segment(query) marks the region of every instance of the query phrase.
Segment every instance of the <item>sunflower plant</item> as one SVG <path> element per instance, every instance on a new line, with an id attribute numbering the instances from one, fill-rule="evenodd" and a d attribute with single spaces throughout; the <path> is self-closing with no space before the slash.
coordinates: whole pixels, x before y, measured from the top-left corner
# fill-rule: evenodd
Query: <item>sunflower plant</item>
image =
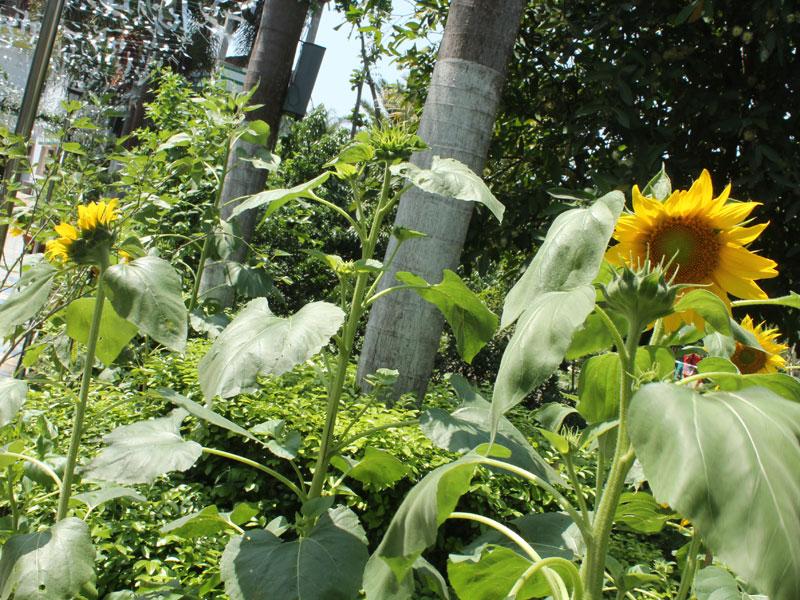
<path id="1" fill-rule="evenodd" d="M 731 314 L 740 307 L 771 303 L 800 309 L 798 294 L 769 299 L 756 281 L 777 275 L 777 265 L 750 246 L 767 225 L 748 220 L 758 203 L 732 201 L 729 186 L 715 198 L 709 173 L 704 171 L 688 190 L 673 190 L 664 170 L 642 190 L 634 186 L 631 210 L 624 212 L 625 197 L 612 191 L 589 206 L 568 210 L 556 219 L 530 265 L 505 299 L 501 327 L 514 327 L 488 402 L 461 381 L 455 384 L 464 403 L 452 414 L 430 409 L 420 418 L 423 429 L 433 442 L 462 456 L 432 471 L 410 491 L 366 567 L 364 585 L 368 599 L 415 598 L 416 574 L 425 565 L 423 552 L 435 543 L 438 529 L 447 519 L 478 522 L 484 531 L 462 555 L 451 555 L 447 571 L 450 585 L 460 599 L 552 598 L 556 600 L 599 600 L 609 593 L 623 599 L 658 578 L 641 568 L 627 568 L 611 554 L 609 540 L 615 527 L 652 535 L 669 526 L 683 536 L 681 580 L 674 599 L 723 589 L 733 597 L 750 597 L 742 592 L 766 594 L 773 600 L 794 600 L 800 594 L 800 382 L 785 372 L 778 332 L 745 316 L 738 323 Z M 480 468 L 510 473 L 551 494 L 560 512 L 527 514 L 508 524 L 456 508 Z M 577 395 L 567 403 L 548 404 L 535 411 L 543 438 L 560 459 L 556 465 L 549 464 L 505 416 L 557 369 L 565 358 L 583 360 Z M 593 482 L 580 479 L 574 464 L 589 452 L 598 466 Z M 676 361 L 692 368 L 675 370 Z"/>
<path id="2" fill-rule="evenodd" d="M 260 600 L 267 590 L 275 600 L 357 598 L 368 554 L 366 535 L 356 514 L 336 500 L 350 492 L 345 482 L 347 478 L 381 489 L 402 479 L 408 471 L 401 460 L 380 448 L 367 447 L 362 456 L 352 456 L 355 442 L 390 428 L 415 426 L 416 419 L 371 427 L 359 422 L 364 411 L 343 423 L 345 387 L 353 386 L 351 364 L 357 332 L 376 299 L 399 290 L 413 290 L 440 309 L 453 328 L 463 357 L 469 361 L 492 336 L 499 320 L 453 272 L 445 270 L 441 283 L 430 283 L 410 273 L 398 273 L 398 284 L 381 290 L 379 285 L 396 252 L 383 264 L 375 258 L 380 237 L 389 233 L 383 224 L 411 185 L 454 199 L 432 197 L 432 201 L 469 201 L 483 204 L 500 220 L 504 208 L 478 176 L 458 161 L 433 157 L 429 169 L 406 161 L 425 144 L 419 137 L 404 130 L 378 129 L 360 134 L 312 180 L 289 189 L 271 189 L 240 199 L 230 218 L 249 210 L 262 209 L 267 219 L 289 202 L 304 202 L 330 211 L 344 222 L 360 244 L 360 256 L 346 257 L 317 253 L 321 267 L 329 269 L 339 282 L 331 301 L 312 301 L 290 316 L 273 314 L 266 297 L 249 301 L 217 337 L 197 369 L 202 397 L 193 399 L 162 388 L 159 393 L 177 407 L 165 417 L 120 427 L 105 438 L 106 445 L 85 469 L 88 478 L 120 484 L 146 483 L 168 472 L 188 470 L 204 456 L 216 456 L 254 469 L 275 479 L 296 501 L 297 513 L 275 517 L 267 528 L 244 529 L 236 514 L 221 514 L 214 505 L 165 526 L 164 531 L 191 538 L 210 530 L 229 539 L 219 566 L 228 596 L 244 600 Z M 264 422 L 247 429 L 215 412 L 215 405 L 270 384 L 262 378 L 280 375 L 320 353 L 327 392 L 319 431 L 305 439 L 281 421 Z M 240 436 L 247 445 L 241 454 L 199 445 L 192 432 L 182 435 L 182 423 L 190 416 Z M 326 199 L 323 184 L 334 176 L 350 186 L 353 201 L 345 208 Z M 375 402 L 396 379 L 396 373 L 382 372 L 369 379 L 375 388 L 366 403 Z M 394 247 L 424 235 L 418 232 L 398 228 L 391 231 Z M 286 461 L 287 470 L 278 471 L 269 465 L 275 457 Z"/>

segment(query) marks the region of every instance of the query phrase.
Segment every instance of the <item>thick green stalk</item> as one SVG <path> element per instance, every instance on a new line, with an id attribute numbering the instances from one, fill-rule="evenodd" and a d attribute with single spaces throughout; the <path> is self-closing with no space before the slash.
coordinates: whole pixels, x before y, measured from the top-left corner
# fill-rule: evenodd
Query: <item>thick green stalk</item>
<path id="1" fill-rule="evenodd" d="M 595 515 L 592 530 L 592 538 L 587 544 L 587 553 L 581 569 L 584 586 L 584 600 L 601 600 L 603 596 L 603 589 L 605 565 L 612 525 L 627 474 L 635 459 L 635 454 L 631 446 L 627 430 L 628 410 L 633 391 L 635 359 L 641 332 L 641 322 L 631 322 L 629 326 L 623 352 L 619 352 L 622 365 L 622 379 L 620 395 L 618 435 L 616 447 L 608 479 L 600 497 L 596 500 Z"/>
<path id="2" fill-rule="evenodd" d="M 356 276 L 349 313 L 338 343 L 338 357 L 332 382 L 329 387 L 326 411 L 326 419 L 321 438 L 321 445 L 315 466 L 314 473 L 308 495 L 309 499 L 314 499 L 321 495 L 332 452 L 333 436 L 340 405 L 348 365 L 352 356 L 353 344 L 361 318 L 365 310 L 364 302 L 370 273 L 362 272 Z M 373 215 L 369 234 L 362 248 L 362 257 L 365 261 L 373 258 L 381 225 L 386 214 L 391 188 L 391 174 L 388 163 L 385 167 L 381 194 Z"/>
<path id="3" fill-rule="evenodd" d="M 83 429 L 84 420 L 88 399 L 89 387 L 91 379 L 105 297 L 103 278 L 106 266 L 101 266 L 99 270 L 94 310 L 88 338 L 83 372 L 77 407 L 75 411 L 72 433 L 58 502 L 57 520 L 63 520 L 67 515 L 74 475 Z"/>
<path id="4" fill-rule="evenodd" d="M 688 597 L 689 591 L 694 580 L 698 562 L 698 554 L 700 550 L 701 540 L 696 531 L 694 530 L 687 554 L 686 561 L 682 575 L 679 588 L 676 596 L 676 600 L 684 600 Z"/>

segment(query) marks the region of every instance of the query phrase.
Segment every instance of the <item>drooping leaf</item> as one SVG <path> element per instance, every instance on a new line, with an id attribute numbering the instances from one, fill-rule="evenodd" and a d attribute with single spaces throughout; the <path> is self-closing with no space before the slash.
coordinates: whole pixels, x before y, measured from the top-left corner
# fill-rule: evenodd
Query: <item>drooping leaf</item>
<path id="1" fill-rule="evenodd" d="M 215 505 L 205 507 L 197 512 L 176 519 L 164 525 L 161 529 L 161 533 L 166 533 L 178 536 L 187 539 L 194 539 L 200 537 L 209 536 L 230 529 L 234 529 L 233 525 L 226 515 L 220 513 Z"/>
<path id="2" fill-rule="evenodd" d="M 183 440 L 180 434 L 180 427 L 188 412 L 182 409 L 175 409 L 167 416 L 119 427 L 103 438 L 106 445 L 85 469 L 85 476 L 91 480 L 110 481 L 125 484 L 152 482 L 156 477 L 172 471 L 185 471 L 193 466 L 202 453 L 202 447 L 196 442 Z"/>
<path id="3" fill-rule="evenodd" d="M 330 177 L 331 173 L 326 171 L 312 180 L 288 189 L 281 189 L 267 190 L 254 195 L 233 200 L 239 204 L 231 211 L 230 220 L 247 211 L 267 205 L 264 219 L 292 200 L 303 198 L 315 198 L 314 190 L 323 184 Z"/>
<path id="4" fill-rule="evenodd" d="M 331 303 L 317 302 L 307 304 L 292 316 L 285 318 L 273 315 L 265 298 L 258 298 L 249 302 L 216 340 L 199 365 L 200 385 L 206 400 L 218 396 L 226 398 L 255 389 L 256 378 L 260 375 L 280 375 L 308 359 L 319 351 L 339 329 L 344 320 L 344 312 Z"/>
<path id="5" fill-rule="evenodd" d="M 662 163 L 661 169 L 646 185 L 642 191 L 643 196 L 652 197 L 662 201 L 668 198 L 672 191 L 672 186 L 671 181 L 666 172 L 664 163 Z"/>
<path id="6" fill-rule="evenodd" d="M 110 365 L 138 332 L 137 326 L 117 315 L 111 303 L 106 299 L 104 303 L 96 349 L 96 355 L 105 365 Z M 88 342 L 95 303 L 95 298 L 79 298 L 70 303 L 65 312 L 66 332 L 69 337 L 83 344 Z"/>
<path id="7" fill-rule="evenodd" d="M 568 416 L 579 413 L 575 408 L 556 402 L 551 402 L 543 405 L 534 412 L 535 419 L 545 428 L 554 432 L 560 432 L 564 421 Z"/>
<path id="8" fill-rule="evenodd" d="M 492 405 L 492 424 L 494 428 L 503 414 L 523 400 L 529 393 L 546 380 L 561 363 L 574 333 L 594 308 L 595 297 L 593 288 L 588 284 L 571 290 L 546 292 L 538 296 L 531 304 L 517 324 L 516 329 L 503 355 L 495 383 Z"/>
<path id="9" fill-rule="evenodd" d="M 605 323 L 597 313 L 593 312 L 576 332 L 565 355 L 565 359 L 572 360 L 610 349 L 615 342 Z M 625 331 L 627 321 L 623 317 L 614 311 L 606 308 L 606 312 L 620 331 Z"/>
<path id="10" fill-rule="evenodd" d="M 483 303 L 477 295 L 465 285 L 458 275 L 446 268 L 443 273 L 443 280 L 439 283 L 431 285 L 422 278 L 407 272 L 397 272 L 396 277 L 400 282 L 417 287 L 413 290 L 425 300 L 437 306 L 450 326 L 455 336 L 459 353 L 464 360 L 469 363 L 485 344 L 492 338 L 497 327 L 498 319 Z"/>
<path id="11" fill-rule="evenodd" d="M 408 467 L 391 453 L 376 448 L 366 447 L 364 456 L 353 465 L 343 469 L 347 475 L 374 489 L 380 489 L 390 486 L 404 477 L 408 472 Z"/>
<path id="12" fill-rule="evenodd" d="M 224 551 L 220 568 L 226 591 L 232 600 L 263 600 L 269 589 L 268 597 L 275 600 L 296 600 L 306 598 L 333 600 L 351 600 L 358 596 L 364 567 L 368 557 L 366 537 L 355 514 L 345 507 L 339 506 L 322 515 L 308 535 L 286 543 L 267 530 L 250 530 L 242 536 L 232 538 Z"/>
<path id="13" fill-rule="evenodd" d="M 718 392 L 705 394 L 669 384 L 650 384 L 641 388 L 633 398 L 629 414 L 631 439 L 656 500 L 667 503 L 692 522 L 713 554 L 730 567 L 741 577 L 774 600 L 791 600 L 800 597 L 800 477 L 800 404 L 785 399 L 763 388 L 749 388 L 736 392 Z M 658 425 L 654 426 L 653 415 L 658 415 Z"/>
<path id="14" fill-rule="evenodd" d="M 497 200 L 483 180 L 468 167 L 455 159 L 433 156 L 431 169 L 422 169 L 411 163 L 406 162 L 391 166 L 391 170 L 394 175 L 406 178 L 419 188 L 427 192 L 461 200 L 475 202 L 482 204 L 488 208 L 500 223 L 506 208 Z"/>
<path id="15" fill-rule="evenodd" d="M 127 498 L 135 500 L 139 502 L 143 502 L 147 499 L 134 489 L 113 485 L 108 485 L 97 490 L 76 494 L 72 498 L 83 503 L 91 510 L 96 508 L 109 501 L 121 498 Z"/>
<path id="16" fill-rule="evenodd" d="M 465 453 L 475 449 L 482 444 L 488 444 L 491 439 L 491 404 L 473 391 L 471 397 L 458 394 L 465 400 L 452 414 L 440 408 L 431 408 L 424 411 L 420 418 L 420 427 L 424 434 L 437 446 L 451 452 Z M 505 461 L 530 471 L 550 482 L 559 481 L 559 476 L 536 451 L 530 444 L 525 436 L 505 418 L 501 418 L 495 438 L 496 443 L 510 450 L 511 454 Z"/>
<path id="17" fill-rule="evenodd" d="M 118 315 L 136 325 L 141 332 L 174 351 L 183 352 L 186 344 L 188 314 L 181 295 L 181 279 L 177 272 L 166 260 L 153 256 L 145 256 L 126 263 L 119 263 L 108 268 L 104 275 L 104 280 L 109 292 L 111 302 Z"/>
<path id="18" fill-rule="evenodd" d="M 0 600 L 6 600 L 13 596 L 14 600 L 71 600 L 86 590 L 93 590 L 95 579 L 94 565 L 95 553 L 87 524 L 75 517 L 69 517 L 58 522 L 51 528 L 37 533 L 11 536 L 3 546 L 0 561 Z"/>
<path id="19" fill-rule="evenodd" d="M 624 194 L 614 191 L 600 198 L 591 207 L 567 210 L 555 219 L 534 259 L 506 297 L 501 322 L 501 328 L 507 327 L 519 318 L 539 295 L 548 292 L 576 289 L 591 284 L 597 275 L 606 249 L 618 217 L 624 205 Z"/>
<path id="20" fill-rule="evenodd" d="M 692 310 L 700 315 L 708 325 L 709 325 L 716 331 L 726 336 L 732 335 L 731 328 L 731 319 L 727 308 L 723 301 L 715 294 L 705 289 L 694 289 L 682 296 L 675 304 L 674 308 L 676 312 Z"/>
<path id="21" fill-rule="evenodd" d="M 476 468 L 485 458 L 476 454 L 468 454 L 452 462 L 434 469 L 412 488 L 395 514 L 365 573 L 365 581 L 369 580 L 374 587 L 368 593 L 369 600 L 382 598 L 382 590 L 384 585 L 391 589 L 392 583 L 403 582 L 415 562 L 424 550 L 436 542 L 438 528 L 454 510 L 459 499 L 468 489 Z M 394 575 L 394 580 L 384 575 L 387 564 Z"/>
<path id="22" fill-rule="evenodd" d="M 36 315 L 48 299 L 52 285 L 52 281 L 57 271 L 52 265 L 45 261 L 40 261 L 24 273 L 12 289 L 7 298 L 0 303 L 0 338 L 5 338 L 14 331 L 16 327 L 23 324 Z"/>
<path id="23" fill-rule="evenodd" d="M 26 399 L 28 390 L 27 382 L 11 378 L 2 378 L 0 381 L 0 427 L 10 424 L 15 420 Z"/>

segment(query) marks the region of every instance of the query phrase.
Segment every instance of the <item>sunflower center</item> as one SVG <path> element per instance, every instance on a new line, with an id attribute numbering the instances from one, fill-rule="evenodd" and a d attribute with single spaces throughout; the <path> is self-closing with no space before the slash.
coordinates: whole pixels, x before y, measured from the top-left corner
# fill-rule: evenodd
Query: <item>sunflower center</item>
<path id="1" fill-rule="evenodd" d="M 719 264 L 721 245 L 716 231 L 705 220 L 694 217 L 676 216 L 662 219 L 651 231 L 645 241 L 650 253 L 650 258 L 653 263 L 672 261 L 671 275 L 677 270 L 676 281 L 680 283 L 708 283 L 711 275 Z"/>
<path id="2" fill-rule="evenodd" d="M 731 361 L 736 365 L 741 373 L 746 374 L 758 373 L 763 369 L 767 362 L 768 357 L 766 353 L 737 342 L 735 351 L 731 357 Z"/>

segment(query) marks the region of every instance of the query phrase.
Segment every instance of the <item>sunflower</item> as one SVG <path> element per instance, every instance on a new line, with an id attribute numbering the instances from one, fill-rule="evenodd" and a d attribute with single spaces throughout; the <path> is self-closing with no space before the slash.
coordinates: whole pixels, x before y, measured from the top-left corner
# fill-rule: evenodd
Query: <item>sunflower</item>
<path id="1" fill-rule="evenodd" d="M 776 263 L 745 248 L 760 235 L 769 223 L 748 226 L 748 216 L 759 203 L 729 201 L 730 184 L 714 199 L 711 178 L 708 170 L 704 170 L 688 191 L 676 190 L 664 202 L 643 195 L 637 186 L 632 187 L 633 213 L 621 216 L 612 237 L 620 243 L 607 250 L 606 259 L 613 265 L 642 264 L 649 260 L 651 264 L 670 263 L 669 274 L 675 278 L 675 283 L 702 286 L 719 296 L 730 307 L 729 294 L 744 299 L 762 299 L 768 296 L 754 281 L 777 276 Z M 675 331 L 685 321 L 702 327 L 702 319 L 693 312 L 679 313 L 663 318 L 666 331 Z"/>
<path id="2" fill-rule="evenodd" d="M 76 228 L 70 224 L 66 223 L 62 223 L 54 227 L 55 231 L 60 237 L 56 239 L 47 241 L 45 255 L 50 260 L 55 260 L 66 261 L 69 257 L 69 251 L 71 246 L 78 238 L 78 232 Z"/>
<path id="3" fill-rule="evenodd" d="M 731 360 L 743 374 L 762 373 L 773 373 L 785 367 L 787 361 L 781 354 L 789 347 L 785 344 L 775 342 L 781 333 L 776 329 L 765 329 L 763 322 L 755 326 L 752 318 L 747 314 L 741 322 L 743 328 L 753 334 L 761 346 L 763 351 L 737 343 Z"/>
<path id="4" fill-rule="evenodd" d="M 93 202 L 78 207 L 78 227 L 84 232 L 88 232 L 96 230 L 99 225 L 109 230 L 111 222 L 117 219 L 116 208 L 118 203 L 117 199 L 110 199 L 107 204 L 105 201 L 97 202 Z"/>

